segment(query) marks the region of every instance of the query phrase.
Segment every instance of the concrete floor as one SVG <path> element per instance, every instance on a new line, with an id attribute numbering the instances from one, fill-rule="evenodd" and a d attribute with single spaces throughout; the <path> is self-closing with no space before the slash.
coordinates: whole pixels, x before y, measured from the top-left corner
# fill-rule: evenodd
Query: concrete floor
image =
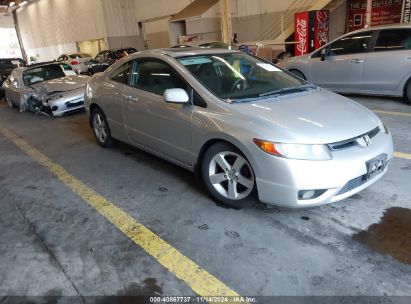
<path id="1" fill-rule="evenodd" d="M 59 119 L 43 117 L 10 109 L 0 103 L 0 122 L 100 194 L 104 196 L 241 295 L 261 296 L 296 295 L 370 295 L 411 296 L 411 259 L 404 259 L 377 252 L 362 243 L 365 237 L 352 237 L 366 230 L 390 212 L 405 214 L 411 209 L 411 160 L 395 158 L 386 176 L 370 188 L 351 198 L 335 204 L 307 210 L 287 210 L 267 207 L 253 200 L 242 210 L 226 209 L 216 205 L 207 195 L 202 185 L 188 172 L 157 158 L 121 143 L 110 149 L 102 149 L 96 143 L 88 126 L 85 112 Z M 0 304 L 4 296 L 63 296 L 154 295 L 194 295 L 193 291 L 125 236 L 43 167 L 19 149 L 0 132 Z M 397 152 L 411 153 L 411 120 L 409 116 L 379 114 L 392 131 Z M 351 97 L 371 109 L 411 113 L 411 107 L 396 99 L 357 97 Z M 410 244 L 410 239 L 401 241 L 401 236 L 410 237 L 411 217 L 407 217 L 401 227 L 388 225 L 384 229 L 400 238 L 400 242 Z"/>

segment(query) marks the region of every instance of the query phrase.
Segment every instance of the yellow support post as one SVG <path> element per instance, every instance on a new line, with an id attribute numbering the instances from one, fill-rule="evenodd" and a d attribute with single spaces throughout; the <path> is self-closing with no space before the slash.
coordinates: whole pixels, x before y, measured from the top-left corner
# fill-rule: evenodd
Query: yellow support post
<path id="1" fill-rule="evenodd" d="M 231 45 L 232 35 L 232 30 L 231 9 L 231 5 L 230 0 L 220 0 L 221 23 L 222 35 L 222 40 L 226 43 Z"/>

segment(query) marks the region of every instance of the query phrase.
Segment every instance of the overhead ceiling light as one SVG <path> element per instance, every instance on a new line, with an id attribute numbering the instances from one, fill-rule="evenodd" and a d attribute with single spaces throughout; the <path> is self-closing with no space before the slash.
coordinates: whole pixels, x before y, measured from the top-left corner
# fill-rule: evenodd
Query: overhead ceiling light
<path id="1" fill-rule="evenodd" d="M 26 5 L 28 2 L 29 1 L 24 1 L 19 5 L 20 7 Z"/>
<path id="2" fill-rule="evenodd" d="M 10 2 L 9 5 L 11 7 L 15 6 L 17 4 L 14 2 Z"/>

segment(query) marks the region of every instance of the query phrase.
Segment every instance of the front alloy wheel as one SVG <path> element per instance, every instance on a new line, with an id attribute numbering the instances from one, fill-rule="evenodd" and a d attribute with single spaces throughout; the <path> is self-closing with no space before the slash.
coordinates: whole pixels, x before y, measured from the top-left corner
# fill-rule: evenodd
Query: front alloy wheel
<path id="1" fill-rule="evenodd" d="M 252 193 L 255 186 L 255 178 L 251 166 L 245 157 L 238 151 L 229 145 L 227 144 L 216 144 L 207 151 L 205 156 L 202 171 L 204 181 L 209 191 L 215 200 L 226 205 L 236 208 L 242 208 L 242 202 Z"/>

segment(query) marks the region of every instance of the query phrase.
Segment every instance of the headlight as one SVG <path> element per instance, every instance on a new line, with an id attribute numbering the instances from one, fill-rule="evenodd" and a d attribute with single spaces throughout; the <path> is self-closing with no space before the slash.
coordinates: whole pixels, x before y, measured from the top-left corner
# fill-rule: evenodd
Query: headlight
<path id="1" fill-rule="evenodd" d="M 322 145 L 316 144 L 312 145 L 306 144 L 295 144 L 275 143 L 258 139 L 253 139 L 253 141 L 260 149 L 269 154 L 274 155 L 280 157 L 291 159 L 306 160 L 331 160 L 332 158 L 331 151 L 327 145 Z"/>

